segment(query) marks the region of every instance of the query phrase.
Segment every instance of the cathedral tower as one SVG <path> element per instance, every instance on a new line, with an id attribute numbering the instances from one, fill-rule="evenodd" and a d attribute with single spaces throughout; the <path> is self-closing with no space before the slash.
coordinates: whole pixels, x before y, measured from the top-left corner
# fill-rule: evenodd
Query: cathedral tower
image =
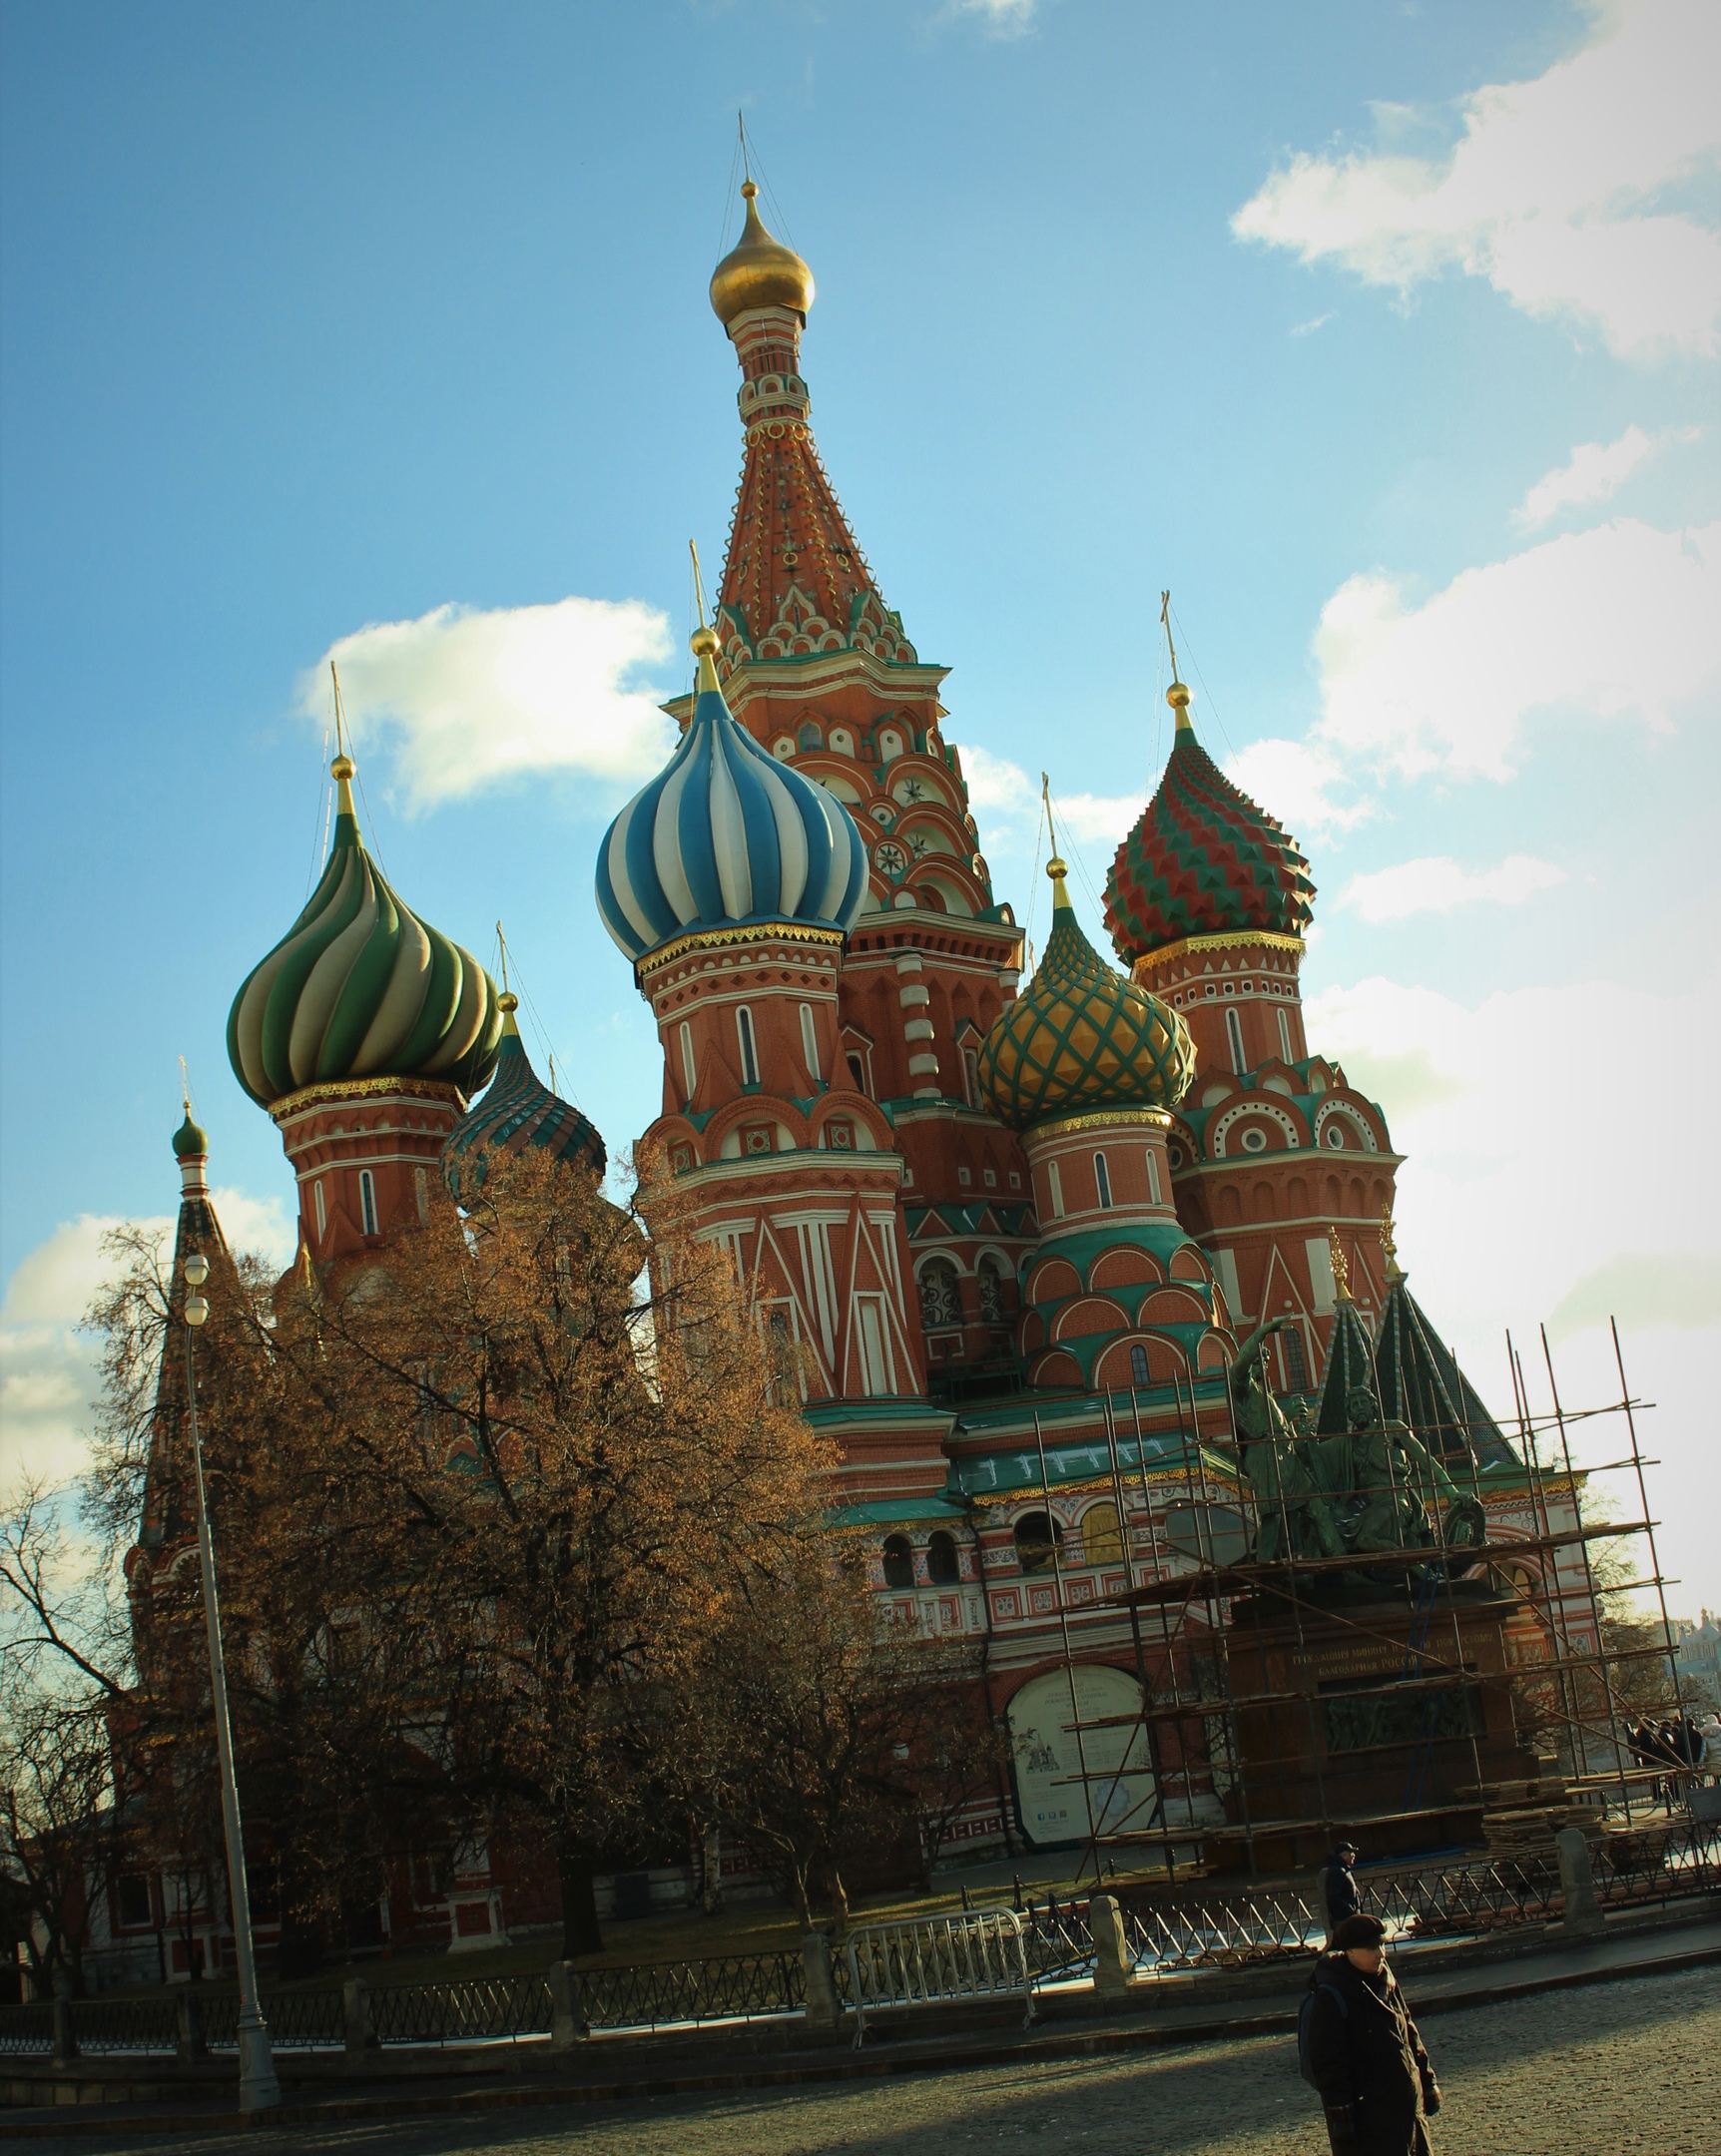
<path id="1" fill-rule="evenodd" d="M 319 1267 L 376 1246 L 396 1223 L 425 1221 L 443 1148 L 472 1095 L 483 1089 L 496 1065 L 503 1024 L 495 985 L 470 953 L 418 918 L 394 893 L 363 846 L 351 790 L 354 765 L 343 753 L 330 766 L 337 793 L 333 838 L 322 877 L 290 929 L 250 974 L 233 1002 L 228 1029 L 229 1059 L 242 1086 L 276 1121 L 299 1188 L 299 1245 Z"/>
<path id="2" fill-rule="evenodd" d="M 876 1104 L 902 1163 L 901 1203 L 919 1296 L 910 1299 L 921 1356 L 941 1389 L 1009 1359 L 1017 1271 L 1034 1235 L 1026 1165 L 1016 1141 L 986 1114 L 977 1089 L 977 1052 L 990 1024 L 1016 991 L 1022 939 L 1009 907 L 995 902 L 956 747 L 945 739 L 939 691 L 947 670 L 922 662 L 876 583 L 819 459 L 799 349 L 815 287 L 809 266 L 765 229 L 749 179 L 743 237 L 712 274 L 711 299 L 740 360 L 744 462 L 716 612 L 716 670 L 736 720 L 782 766 L 814 778 L 849 808 L 862 836 L 866 886 L 836 981 L 835 1058 L 826 1079 Z M 693 705 L 684 698 L 669 708 L 686 725 Z"/>
<path id="3" fill-rule="evenodd" d="M 1176 1010 L 1194 1038 L 1195 1078 L 1173 1124 L 1168 1151 L 1179 1217 L 1209 1254 L 1240 1333 L 1276 1316 L 1298 1320 L 1273 1343 L 1279 1385 L 1296 1392 L 1312 1391 L 1325 1365 L 1341 1301 L 1332 1256 L 1337 1247 L 1349 1272 L 1358 1313 L 1377 1324 L 1389 1288 L 1379 1225 L 1392 1205 L 1397 1157 L 1381 1109 L 1350 1085 L 1341 1066 L 1311 1051 L 1304 1030 L 1299 974 L 1315 891 L 1304 856 L 1284 828 L 1222 774 L 1196 738 L 1187 687 L 1175 680 L 1166 695 L 1176 715 L 1175 739 L 1159 788 L 1115 856 L 1106 884 L 1106 927 L 1133 977 Z"/>

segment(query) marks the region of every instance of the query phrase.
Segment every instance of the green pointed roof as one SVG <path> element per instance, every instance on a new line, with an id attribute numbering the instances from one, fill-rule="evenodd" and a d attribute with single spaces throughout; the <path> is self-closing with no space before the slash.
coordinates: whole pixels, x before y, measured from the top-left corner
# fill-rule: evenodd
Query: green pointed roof
<path id="1" fill-rule="evenodd" d="M 1055 1117 L 1110 1107 L 1169 1109 L 1182 1099 L 1195 1073 L 1195 1050 L 1182 1016 L 1102 960 L 1081 930 L 1064 886 L 1065 863 L 1056 859 L 1047 867 L 1054 880 L 1053 926 L 1038 968 L 1022 994 L 998 1014 L 979 1049 L 978 1082 L 986 1103 L 1001 1122 L 1018 1131 Z"/>
<path id="2" fill-rule="evenodd" d="M 352 763 L 342 754 L 331 767 L 338 791 L 332 846 L 321 879 L 290 929 L 250 974 L 235 999 L 228 1025 L 229 1058 L 243 1088 L 265 1108 L 304 1087 L 364 1077 L 432 1077 L 454 1084 L 467 1098 L 482 1089 L 495 1067 L 502 1026 L 495 984 L 468 951 L 419 919 L 394 893 L 363 846 L 351 794 Z"/>
<path id="3" fill-rule="evenodd" d="M 1321 1435 L 1342 1433 L 1348 1429 L 1347 1399 L 1352 1388 L 1359 1386 L 1375 1392 L 1374 1348 L 1355 1303 L 1348 1293 L 1341 1292 L 1335 1306 L 1333 1330 L 1327 1348 L 1327 1363 L 1316 1430 Z"/>
<path id="4" fill-rule="evenodd" d="M 1383 1414 L 1404 1420 L 1436 1458 L 1485 1466 L 1516 1464 L 1516 1455 L 1493 1418 L 1411 1294 L 1405 1275 L 1394 1271 L 1383 1307 L 1375 1366 Z"/>

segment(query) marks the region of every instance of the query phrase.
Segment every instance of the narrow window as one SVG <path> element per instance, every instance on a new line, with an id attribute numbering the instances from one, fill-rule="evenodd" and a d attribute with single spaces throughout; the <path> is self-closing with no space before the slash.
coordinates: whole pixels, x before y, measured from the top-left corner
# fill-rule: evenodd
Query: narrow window
<path id="1" fill-rule="evenodd" d="M 1146 1153 L 1147 1178 L 1151 1203 L 1157 1206 L 1163 1203 L 1157 1158 L 1150 1148 Z"/>
<path id="2" fill-rule="evenodd" d="M 740 1047 L 743 1084 L 756 1086 L 760 1082 L 756 1051 L 754 1028 L 750 1010 L 743 1006 L 737 1010 L 737 1024 Z"/>
<path id="3" fill-rule="evenodd" d="M 430 1206 L 427 1170 L 420 1166 L 414 1169 L 414 1182 L 417 1214 L 421 1224 L 428 1223 Z"/>
<path id="4" fill-rule="evenodd" d="M 912 1551 L 908 1540 L 899 1534 L 892 1534 L 885 1539 L 882 1548 L 884 1585 L 892 1589 L 912 1588 L 914 1584 Z"/>
<path id="5" fill-rule="evenodd" d="M 1054 1548 L 1062 1545 L 1062 1524 L 1050 1521 L 1046 1512 L 1036 1511 L 1023 1516 L 1015 1523 L 1014 1538 L 1019 1565 L 1022 1572 L 1031 1573 L 1054 1569 Z"/>
<path id="6" fill-rule="evenodd" d="M 1247 1071 L 1242 1032 L 1239 1015 L 1234 1006 L 1227 1008 L 1225 1014 L 1227 1034 L 1235 1073 L 1242 1074 Z"/>
<path id="7" fill-rule="evenodd" d="M 1097 1196 L 1100 1209 L 1110 1209 L 1113 1204 L 1112 1194 L 1106 1157 L 1103 1152 L 1096 1152 L 1093 1158 Z"/>
<path id="8" fill-rule="evenodd" d="M 980 1106 L 977 1051 L 965 1048 L 962 1052 L 962 1062 L 964 1089 L 967 1106 L 976 1109 Z"/>
<path id="9" fill-rule="evenodd" d="M 1289 1391 L 1301 1393 L 1308 1389 L 1308 1374 L 1303 1337 L 1299 1329 L 1289 1329 L 1280 1336 L 1284 1350 Z"/>
<path id="10" fill-rule="evenodd" d="M 327 1224 L 323 1183 L 319 1179 L 313 1186 L 318 1243 L 325 1237 Z"/>
<path id="11" fill-rule="evenodd" d="M 862 1093 L 866 1093 L 865 1070 L 861 1055 L 851 1050 L 846 1056 L 855 1089 Z"/>
<path id="12" fill-rule="evenodd" d="M 377 1235 L 377 1217 L 373 1178 L 370 1170 L 360 1170 L 359 1183 L 362 1232 L 367 1236 Z"/>
<path id="13" fill-rule="evenodd" d="M 1064 1205 L 1058 1164 L 1051 1160 L 1047 1165 L 1047 1178 L 1053 1216 L 1060 1219 L 1064 1216 Z"/>
<path id="14" fill-rule="evenodd" d="M 934 1584 L 953 1584 L 958 1582 L 960 1575 L 956 1545 L 951 1535 L 943 1530 L 935 1530 L 929 1538 L 926 1553 L 928 1579 Z"/>
<path id="15" fill-rule="evenodd" d="M 1130 1348 L 1131 1380 L 1133 1385 L 1144 1386 L 1149 1383 L 1149 1368 L 1147 1352 L 1144 1346 L 1137 1344 Z"/>
<path id="16" fill-rule="evenodd" d="M 816 1084 L 821 1080 L 822 1075 L 818 1051 L 814 1013 L 811 1005 L 805 1003 L 800 1006 L 800 1019 L 805 1059 L 810 1076 Z"/>
<path id="17" fill-rule="evenodd" d="M 1283 1061 L 1288 1065 L 1294 1063 L 1288 1019 L 1288 1012 L 1282 1007 L 1277 1010 L 1278 1029 Z"/>
<path id="18" fill-rule="evenodd" d="M 691 1105 L 697 1089 L 697 1071 L 691 1025 L 684 1020 L 679 1027 L 680 1046 L 685 1087 L 685 1101 Z"/>

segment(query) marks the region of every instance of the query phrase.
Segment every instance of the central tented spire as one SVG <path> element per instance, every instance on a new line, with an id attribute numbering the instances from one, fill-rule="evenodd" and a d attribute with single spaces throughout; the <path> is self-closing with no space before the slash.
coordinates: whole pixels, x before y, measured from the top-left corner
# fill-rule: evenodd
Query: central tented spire
<path id="1" fill-rule="evenodd" d="M 716 613 L 723 669 L 854 649 L 889 664 L 918 665 L 898 618 L 885 607 L 820 460 L 810 427 L 811 395 L 800 371 L 800 339 L 814 292 L 813 273 L 799 255 L 772 236 L 758 216 L 755 185 L 743 186 L 748 218 L 740 244 L 718 265 L 711 281 L 711 301 L 736 347 L 744 377 L 738 401 L 746 436 L 746 455 Z"/>

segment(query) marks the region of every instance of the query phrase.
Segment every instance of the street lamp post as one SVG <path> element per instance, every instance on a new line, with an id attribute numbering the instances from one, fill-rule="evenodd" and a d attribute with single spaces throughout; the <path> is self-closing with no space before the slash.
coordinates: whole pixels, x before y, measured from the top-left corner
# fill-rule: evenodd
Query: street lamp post
<path id="1" fill-rule="evenodd" d="M 221 1785 L 225 1840 L 240 1993 L 238 2028 L 241 2109 L 248 2112 L 277 2108 L 283 2101 L 268 2029 L 259 1999 L 240 1807 L 235 1768 L 212 1537 L 207 1507 L 197 1410 L 194 1348 L 195 1334 L 209 1316 L 209 1304 L 201 1291 L 210 1271 L 207 1259 L 199 1252 L 186 1260 L 185 1277 L 190 1292 L 185 1303 L 188 1411 L 195 1479 L 198 1530 Z"/>

